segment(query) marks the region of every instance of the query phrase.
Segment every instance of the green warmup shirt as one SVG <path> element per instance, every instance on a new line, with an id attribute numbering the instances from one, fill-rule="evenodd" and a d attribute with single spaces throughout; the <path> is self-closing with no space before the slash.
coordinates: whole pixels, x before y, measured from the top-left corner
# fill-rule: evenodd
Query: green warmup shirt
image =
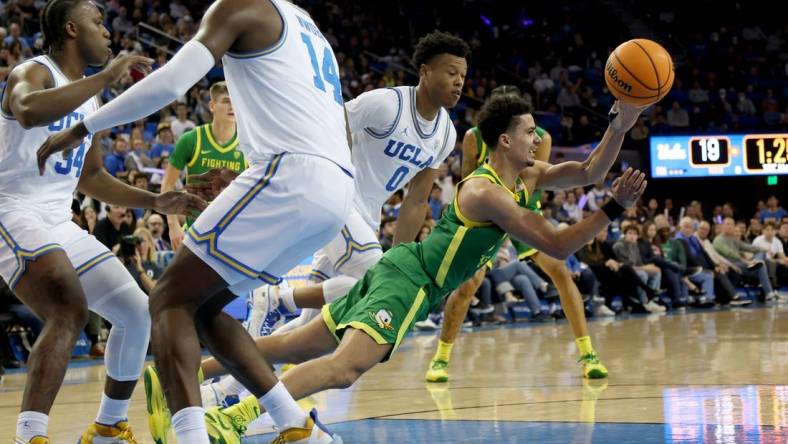
<path id="1" fill-rule="evenodd" d="M 413 323 L 426 318 L 428 313 L 438 307 L 449 294 L 477 271 L 480 266 L 493 258 L 508 235 L 497 226 L 489 222 L 480 223 L 470 220 L 463 215 L 457 203 L 457 192 L 454 200 L 426 240 L 399 245 L 386 252 L 380 262 L 370 269 L 348 294 L 323 307 L 323 318 L 338 340 L 347 327 L 363 330 L 379 344 L 392 344 L 395 351 Z M 456 186 L 472 178 L 484 178 L 497 185 L 505 187 L 490 165 L 484 164 Z M 509 191 L 513 199 L 523 208 L 526 204 L 526 197 L 522 191 L 517 193 Z"/>
<path id="2" fill-rule="evenodd" d="M 217 143 L 211 129 L 211 124 L 205 124 L 183 134 L 178 140 L 169 161 L 172 166 L 180 170 L 186 170 L 189 175 L 205 173 L 213 169 L 226 168 L 239 173 L 248 166 L 242 152 L 237 149 L 238 144 L 237 133 L 224 145 Z M 186 227 L 191 226 L 193 219 L 187 217 Z"/>
<path id="3" fill-rule="evenodd" d="M 475 136 L 477 148 L 477 156 L 476 163 L 478 167 L 487 162 L 489 155 L 489 151 L 488 147 L 482 138 L 481 133 L 478 127 L 473 127 L 471 130 Z M 542 191 L 537 189 L 530 196 L 527 188 L 523 187 L 527 202 L 526 208 L 541 215 L 541 197 Z M 539 251 L 532 247 L 512 238 L 512 243 L 515 247 L 520 260 L 524 259 L 537 253 Z M 546 132 L 545 130 L 537 126 L 535 131 L 539 137 L 543 137 Z M 487 265 L 492 269 L 492 264 Z"/>

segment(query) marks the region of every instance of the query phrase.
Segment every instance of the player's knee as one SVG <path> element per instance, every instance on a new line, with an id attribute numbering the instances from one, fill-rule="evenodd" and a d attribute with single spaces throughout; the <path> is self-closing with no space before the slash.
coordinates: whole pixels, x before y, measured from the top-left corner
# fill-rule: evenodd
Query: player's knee
<path id="1" fill-rule="evenodd" d="M 350 361 L 334 355 L 330 359 L 331 367 L 334 378 L 334 386 L 337 388 L 348 388 L 354 384 L 368 369 L 367 367 L 356 362 Z"/>
<path id="2" fill-rule="evenodd" d="M 38 291 L 49 295 L 47 307 L 34 307 L 37 314 L 39 314 L 47 324 L 56 323 L 62 329 L 74 330 L 78 331 L 84 328 L 88 321 L 89 314 L 87 302 L 82 292 L 81 287 L 75 286 L 72 277 L 62 273 L 55 272 L 39 281 Z"/>

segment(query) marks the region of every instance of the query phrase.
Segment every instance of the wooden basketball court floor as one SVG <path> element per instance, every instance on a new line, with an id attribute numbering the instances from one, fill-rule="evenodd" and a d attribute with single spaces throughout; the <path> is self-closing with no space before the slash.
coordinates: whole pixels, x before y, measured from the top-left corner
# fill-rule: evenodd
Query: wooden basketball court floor
<path id="1" fill-rule="evenodd" d="M 376 367 L 350 389 L 323 393 L 301 402 L 306 407 L 316 406 L 321 412 L 321 419 L 350 443 L 788 443 L 788 306 L 782 304 L 763 307 L 700 311 L 668 316 L 649 315 L 589 323 L 597 350 L 610 371 L 608 380 L 585 382 L 581 377 L 572 338 L 566 321 L 555 324 L 518 324 L 505 328 L 484 328 L 463 334 L 455 347 L 449 384 L 426 384 L 422 377 L 435 347 L 436 333 L 412 335 L 390 362 Z M 73 363 L 52 413 L 50 428 L 53 443 L 73 443 L 96 413 L 104 374 L 99 361 Z M 0 442 L 11 442 L 25 375 L 19 372 L 7 375 L 0 389 Z M 144 392 L 140 384 L 134 395 L 130 418 L 140 443 L 151 443 L 144 414 Z M 264 416 L 249 432 L 255 434 L 244 439 L 244 443 L 263 443 L 273 438 Z"/>

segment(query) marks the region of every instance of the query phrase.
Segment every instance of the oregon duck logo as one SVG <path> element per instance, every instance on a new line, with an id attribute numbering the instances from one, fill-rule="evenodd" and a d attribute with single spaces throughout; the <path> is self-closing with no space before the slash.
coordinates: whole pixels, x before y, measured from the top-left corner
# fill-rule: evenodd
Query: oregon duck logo
<path id="1" fill-rule="evenodd" d="M 381 309 L 375 314 L 368 312 L 368 316 L 382 329 L 388 330 L 392 330 L 394 329 L 391 323 L 393 315 L 389 310 Z"/>

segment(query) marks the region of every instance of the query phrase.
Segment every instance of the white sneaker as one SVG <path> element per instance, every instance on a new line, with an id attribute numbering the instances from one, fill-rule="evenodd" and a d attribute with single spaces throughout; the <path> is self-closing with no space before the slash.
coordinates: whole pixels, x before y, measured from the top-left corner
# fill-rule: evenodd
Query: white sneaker
<path id="1" fill-rule="evenodd" d="M 284 317 L 279 309 L 280 303 L 278 295 L 279 288 L 275 286 L 265 285 L 254 290 L 251 296 L 250 307 L 246 322 L 245 322 L 247 330 L 252 337 L 257 337 L 270 335 L 273 331 L 284 323 Z"/>
<path id="2" fill-rule="evenodd" d="M 599 305 L 596 310 L 596 314 L 597 316 L 606 317 L 613 317 L 616 315 L 614 311 L 605 305 Z"/>
<path id="3" fill-rule="evenodd" d="M 737 293 L 731 300 L 729 303 L 732 306 L 739 306 L 748 305 L 752 303 L 752 301 L 743 294 L 741 293 Z"/>
<path id="4" fill-rule="evenodd" d="M 775 291 L 776 299 L 777 297 L 778 301 L 784 302 L 788 301 L 788 293 L 779 291 Z"/>
<path id="5" fill-rule="evenodd" d="M 657 303 L 653 300 L 651 300 L 645 305 L 645 309 L 651 313 L 662 313 L 666 312 L 666 308 L 663 306 Z"/>
<path id="6" fill-rule="evenodd" d="M 225 396 L 224 391 L 218 383 L 211 383 L 207 384 L 200 385 L 201 398 L 202 402 L 202 406 L 206 409 L 217 406 L 221 406 Z"/>
<path id="7" fill-rule="evenodd" d="M 419 330 L 426 330 L 430 331 L 439 329 L 438 328 L 438 326 L 432 319 L 428 318 L 423 321 L 421 321 L 414 323 L 414 327 Z"/>

